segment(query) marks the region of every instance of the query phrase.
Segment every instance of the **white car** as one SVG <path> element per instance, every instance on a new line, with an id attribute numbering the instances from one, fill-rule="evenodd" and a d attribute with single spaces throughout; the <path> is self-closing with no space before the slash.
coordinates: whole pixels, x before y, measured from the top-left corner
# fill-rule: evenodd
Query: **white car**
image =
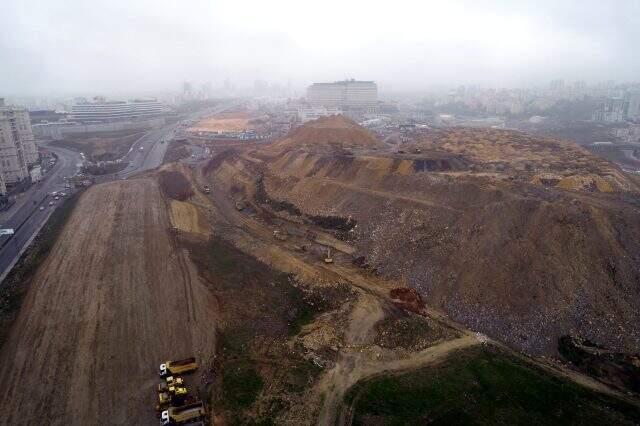
<path id="1" fill-rule="evenodd" d="M 59 198 L 60 197 L 56 196 L 55 195 L 54 200 L 59 200 Z"/>
<path id="2" fill-rule="evenodd" d="M 52 202 L 51 200 L 49 203 L 49 206 L 53 206 L 54 204 L 53 200 Z"/>
<path id="3" fill-rule="evenodd" d="M 62 197 L 66 196 L 66 193 L 62 192 L 58 195 L 60 195 Z"/>
<path id="4" fill-rule="evenodd" d="M 41 211 L 43 211 L 45 209 L 44 206 L 40 206 L 39 209 Z"/>

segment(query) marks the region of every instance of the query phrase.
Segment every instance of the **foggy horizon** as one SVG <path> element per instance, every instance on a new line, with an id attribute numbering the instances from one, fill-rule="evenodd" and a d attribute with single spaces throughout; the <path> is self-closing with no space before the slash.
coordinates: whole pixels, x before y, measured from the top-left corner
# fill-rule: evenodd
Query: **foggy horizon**
<path id="1" fill-rule="evenodd" d="M 348 78 L 377 81 L 382 92 L 407 91 L 465 84 L 498 87 L 526 87 L 543 85 L 554 79 L 593 83 L 609 80 L 624 82 L 639 80 L 640 58 L 633 53 L 640 38 L 640 2 L 631 0 L 610 5 L 595 1 L 554 3 L 550 1 L 528 2 L 513 5 L 506 1 L 435 3 L 400 1 L 388 9 L 362 1 L 346 3 L 331 1 L 307 9 L 290 0 L 275 4 L 196 1 L 190 4 L 158 4 L 149 0 L 82 3 L 76 0 L 54 5 L 40 0 L 6 4 L 0 20 L 5 33 L 0 43 L 0 94 L 7 96 L 55 94 L 59 95 L 140 93 L 178 90 L 184 80 L 219 88 L 226 79 L 239 87 L 250 87 L 257 79 L 302 90 L 313 82 L 342 80 Z"/>

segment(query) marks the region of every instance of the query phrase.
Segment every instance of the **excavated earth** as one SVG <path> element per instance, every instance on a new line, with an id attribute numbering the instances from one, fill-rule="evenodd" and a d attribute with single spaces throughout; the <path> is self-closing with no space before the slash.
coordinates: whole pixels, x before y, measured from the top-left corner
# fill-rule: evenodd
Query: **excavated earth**
<path id="1" fill-rule="evenodd" d="M 154 410 L 158 365 L 165 360 L 195 355 L 206 366 L 215 348 L 215 299 L 203 285 L 185 250 L 177 247 L 168 211 L 158 183 L 154 179 L 143 178 L 94 186 L 83 195 L 50 254 L 39 268 L 10 335 L 0 355 L 0 379 L 3 384 L 0 394 L 2 413 L 0 424 L 14 425 L 21 424 L 79 425 L 98 424 L 129 425 L 158 424 Z"/>
<path id="2" fill-rule="evenodd" d="M 557 339 L 564 334 L 574 334 L 622 352 L 640 351 L 640 213 L 638 185 L 615 166 L 572 143 L 502 130 L 457 129 L 435 130 L 408 136 L 409 141 L 399 147 L 385 146 L 375 136 L 348 119 L 333 116 L 307 124 L 283 140 L 265 148 L 228 151 L 218 155 L 204 169 L 208 182 L 229 192 L 240 205 L 268 206 L 279 216 L 293 222 L 319 224 L 356 248 L 350 255 L 351 259 L 389 277 L 403 280 L 420 293 L 427 305 L 444 310 L 451 318 L 530 354 L 557 354 Z"/>

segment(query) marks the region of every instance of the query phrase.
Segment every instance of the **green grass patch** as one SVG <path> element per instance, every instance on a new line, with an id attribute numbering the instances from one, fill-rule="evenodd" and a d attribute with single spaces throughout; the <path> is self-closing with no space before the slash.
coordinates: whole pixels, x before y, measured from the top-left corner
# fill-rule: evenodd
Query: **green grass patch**
<path id="1" fill-rule="evenodd" d="M 212 403 L 214 409 L 223 416 L 228 424 L 267 424 L 288 409 L 288 401 L 304 392 L 315 381 L 322 370 L 311 361 L 305 359 L 303 353 L 290 346 L 290 339 L 319 314 L 341 305 L 345 299 L 352 296 L 347 286 L 320 288 L 308 288 L 300 283 L 291 275 L 280 272 L 239 250 L 224 239 L 215 236 L 206 245 L 184 242 L 189 245 L 192 259 L 198 267 L 199 272 L 219 301 L 221 317 L 218 322 L 217 355 L 216 370 L 222 372 L 216 380 Z M 268 395 L 262 389 L 269 389 Z"/>
<path id="2" fill-rule="evenodd" d="M 222 384 L 222 389 L 226 396 L 225 403 L 230 409 L 243 408 L 251 406 L 262 389 L 264 384 L 263 380 L 256 370 L 249 365 L 241 363 L 228 363 L 223 371 Z"/>
<path id="3" fill-rule="evenodd" d="M 356 384 L 348 393 L 344 403 L 352 405 L 353 425 L 371 424 L 390 425 L 426 424 L 446 425 L 465 424 L 489 425 L 498 424 L 510 425 L 519 424 L 553 425 L 560 424 L 638 424 L 640 420 L 640 409 L 621 400 L 591 391 L 566 380 L 555 377 L 518 359 L 489 348 L 475 348 L 454 354 L 441 365 L 400 374 L 376 377 Z"/>

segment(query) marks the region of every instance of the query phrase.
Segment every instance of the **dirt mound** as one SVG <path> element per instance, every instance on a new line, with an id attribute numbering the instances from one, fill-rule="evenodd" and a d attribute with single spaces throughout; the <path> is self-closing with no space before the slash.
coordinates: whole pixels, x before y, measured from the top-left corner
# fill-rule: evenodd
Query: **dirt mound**
<path id="1" fill-rule="evenodd" d="M 492 174 L 494 179 L 527 180 L 532 183 L 547 186 L 557 186 L 562 189 L 593 192 L 615 192 L 638 191 L 638 186 L 613 164 L 595 155 L 573 142 L 531 135 L 510 130 L 456 128 L 452 129 L 434 129 L 420 135 L 409 149 L 431 154 L 435 153 L 458 156 L 476 174 Z"/>
<path id="2" fill-rule="evenodd" d="M 395 304 L 400 307 L 407 310 L 417 313 L 421 313 L 424 309 L 425 305 L 420 295 L 415 289 L 411 288 L 396 288 L 391 290 L 389 294 Z"/>
<path id="3" fill-rule="evenodd" d="M 159 178 L 160 186 L 167 197 L 175 200 L 184 201 L 194 195 L 193 189 L 189 180 L 179 171 L 165 171 L 160 171 Z"/>
<path id="4" fill-rule="evenodd" d="M 285 149 L 292 149 L 304 147 L 315 148 L 377 148 L 383 145 L 371 132 L 363 128 L 353 121 L 341 115 L 333 115 L 335 116 L 324 117 L 306 124 L 294 130 L 283 140 L 277 143 L 276 146 Z"/>
<path id="5" fill-rule="evenodd" d="M 640 348 L 640 329 L 631 325 L 640 322 L 640 224 L 637 220 L 640 202 L 636 183 L 615 166 L 594 156 L 574 144 L 507 131 L 457 129 L 437 132 L 416 142 L 420 149 L 396 154 L 386 151 L 345 154 L 339 151 L 289 150 L 269 157 L 258 152 L 240 154 L 223 161 L 210 176 L 213 183 L 254 200 L 257 193 L 270 200 L 270 206 L 286 206 L 289 217 L 308 222 L 311 217 L 346 217 L 358 225 L 341 234 L 334 230 L 334 237 L 346 239 L 357 249 L 353 256 L 388 277 L 405 277 L 429 305 L 443 310 L 457 321 L 531 353 L 556 354 L 558 337 L 573 332 L 620 352 L 638 352 Z M 456 158 L 457 168 L 430 167 L 423 159 Z M 301 132 L 316 132 L 313 124 Z M 272 212 L 287 216 L 274 207 Z M 256 191 L 258 176 L 261 187 Z"/>

